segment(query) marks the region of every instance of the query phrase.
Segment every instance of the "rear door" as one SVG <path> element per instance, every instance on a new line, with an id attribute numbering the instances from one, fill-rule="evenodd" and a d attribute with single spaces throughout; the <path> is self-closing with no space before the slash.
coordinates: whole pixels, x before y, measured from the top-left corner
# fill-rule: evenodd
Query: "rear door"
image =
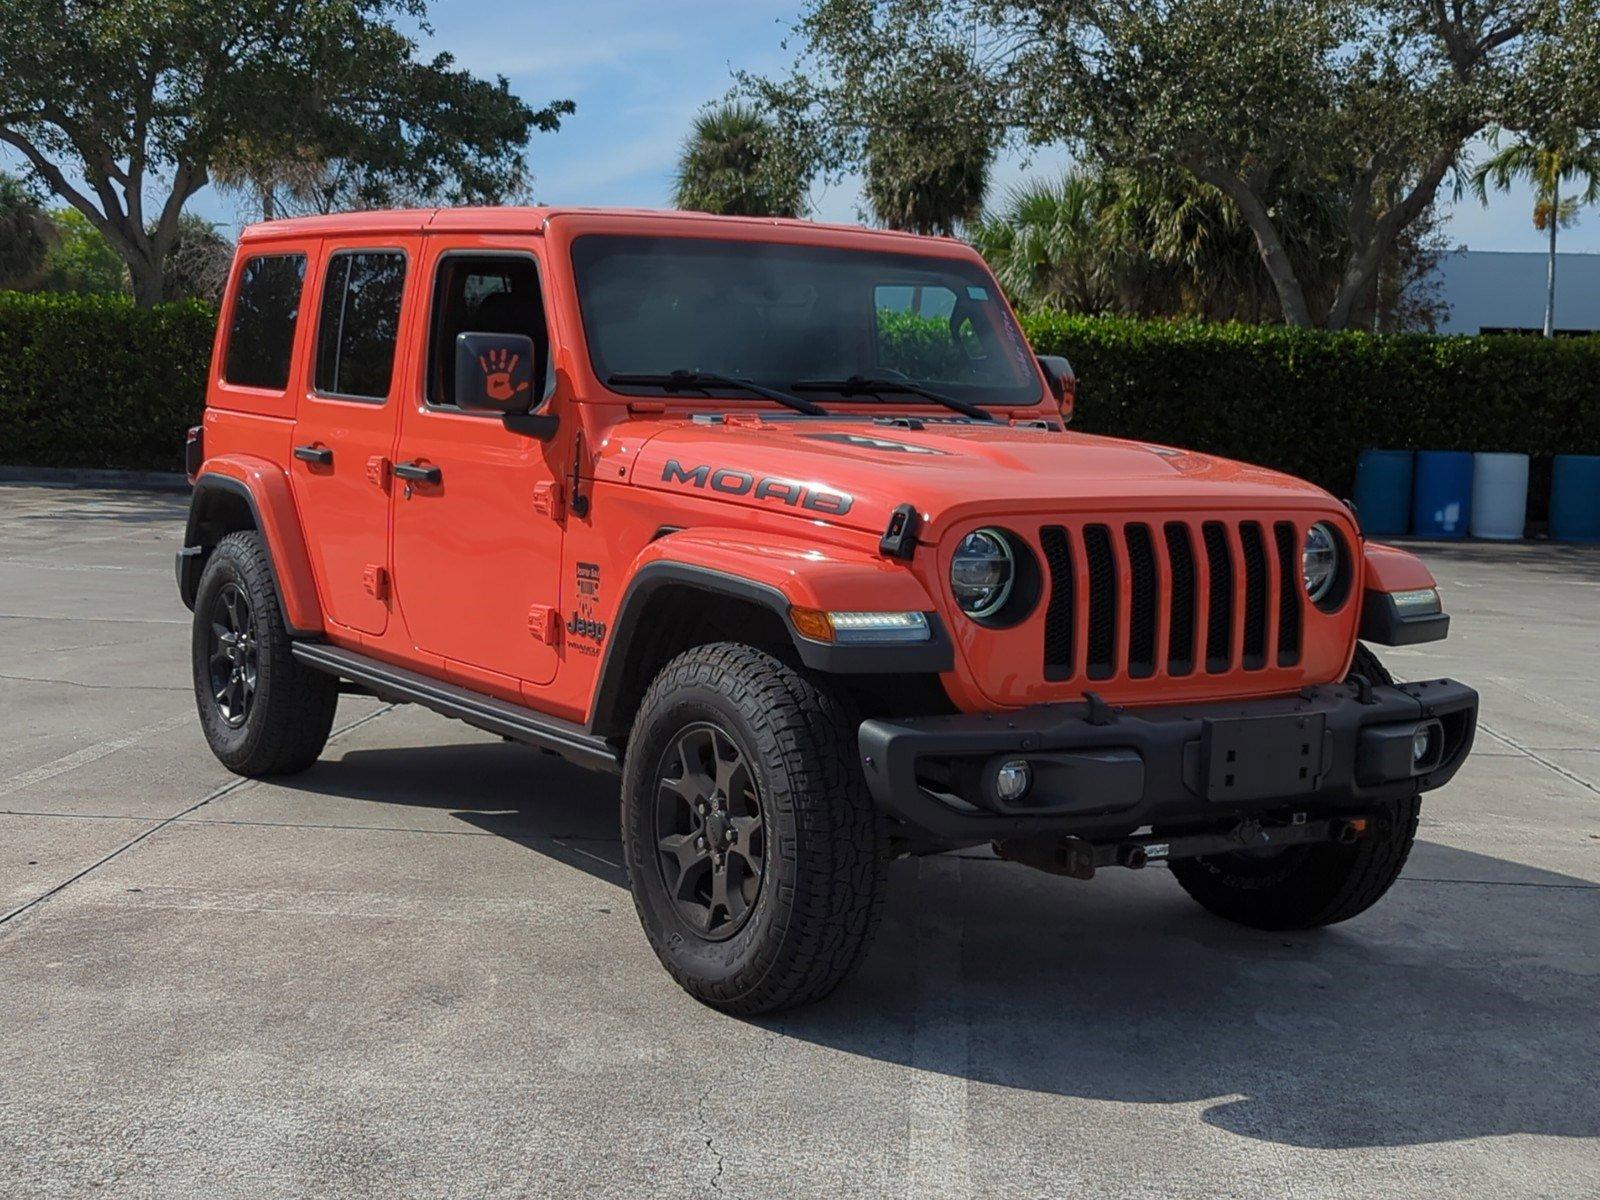
<path id="1" fill-rule="evenodd" d="M 309 374 L 298 410 L 291 477 L 326 614 L 333 624 L 371 635 L 385 632 L 390 599 L 388 467 L 397 425 L 397 353 L 419 239 L 390 237 L 368 240 L 325 240 L 313 300 L 316 317 Z"/>
<path id="2" fill-rule="evenodd" d="M 395 457 L 396 465 L 438 472 L 428 480 L 395 480 L 393 553 L 398 604 L 414 645 L 446 660 L 446 669 L 468 685 L 515 697 L 520 683 L 547 684 L 556 674 L 562 525 L 548 501 L 563 477 L 571 434 L 567 421 L 549 442 L 506 429 L 499 415 L 463 412 L 453 404 L 456 336 L 463 332 L 524 333 L 535 341 L 535 393 L 548 398 L 553 384 L 540 264 L 532 250 L 483 248 L 482 238 L 466 246 L 445 235 L 430 235 L 424 260 L 429 294 L 420 393 L 406 399 Z"/>

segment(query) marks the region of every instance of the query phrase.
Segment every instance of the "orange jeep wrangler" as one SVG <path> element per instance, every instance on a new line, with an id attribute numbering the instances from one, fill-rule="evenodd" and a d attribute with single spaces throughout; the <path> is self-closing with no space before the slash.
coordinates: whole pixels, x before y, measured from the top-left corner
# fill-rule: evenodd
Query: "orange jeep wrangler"
<path id="1" fill-rule="evenodd" d="M 1450 680 L 1396 684 L 1362 642 L 1398 645 L 1444 637 L 1448 626 L 1431 573 L 1412 555 L 1364 541 L 1351 509 L 1305 481 L 1195 452 L 1070 432 L 1075 381 L 1065 360 L 1035 357 L 983 261 L 962 242 L 791 221 L 643 212 L 491 209 L 372 213 L 261 224 L 242 235 L 216 337 L 204 419 L 186 447 L 195 490 L 176 576 L 193 621 L 192 662 L 200 719 L 217 758 L 246 776 L 302 771 L 323 749 L 341 690 L 413 703 L 621 777 L 621 833 L 638 916 L 658 957 L 686 990 L 713 1007 L 750 1014 L 818 999 L 860 959 L 880 911 L 889 859 L 990 843 L 1001 857 L 1074 877 L 1160 861 L 1201 905 L 1260 929 L 1308 928 L 1353 917 L 1380 897 L 1400 872 L 1417 828 L 1419 796 L 1454 776 L 1475 735 L 1476 693 Z"/>

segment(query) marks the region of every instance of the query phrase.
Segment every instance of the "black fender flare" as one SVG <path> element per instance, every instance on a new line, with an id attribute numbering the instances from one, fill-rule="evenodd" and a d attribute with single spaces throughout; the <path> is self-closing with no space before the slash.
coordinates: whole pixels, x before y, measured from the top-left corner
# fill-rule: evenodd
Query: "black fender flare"
<path id="1" fill-rule="evenodd" d="M 642 625 L 642 617 L 654 596 L 667 587 L 682 587 L 752 603 L 774 612 L 787 632 L 802 663 L 810 669 L 830 674 L 937 674 L 954 670 L 954 648 L 936 613 L 926 612 L 931 636 L 927 642 L 880 645 L 841 645 L 819 642 L 799 634 L 789 616 L 790 603 L 778 588 L 694 564 L 658 560 L 644 565 L 630 580 L 614 620 L 597 679 L 590 729 L 603 732 L 617 725 L 617 709 L 625 688 L 628 664 Z"/>

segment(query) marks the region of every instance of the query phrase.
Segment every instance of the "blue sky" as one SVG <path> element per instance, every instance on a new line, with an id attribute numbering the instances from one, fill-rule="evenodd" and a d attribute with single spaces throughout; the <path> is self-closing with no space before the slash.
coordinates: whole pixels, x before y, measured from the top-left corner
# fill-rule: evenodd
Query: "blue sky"
<path id="1" fill-rule="evenodd" d="M 792 0 L 591 0 L 565 4 L 519 4 L 512 0 L 436 0 L 429 18 L 435 30 L 428 46 L 449 51 L 475 73 L 507 75 L 514 90 L 536 108 L 553 98 L 573 98 L 578 111 L 557 134 L 537 136 L 530 150 L 538 198 L 551 203 L 666 207 L 673 163 L 692 116 L 704 103 L 725 94 L 734 68 L 777 73 L 791 60 L 781 43 L 800 6 Z M 1524 188 L 1485 207 L 1469 197 L 1450 207 L 1449 231 L 1454 240 L 1475 249 L 1540 250 L 1545 243 L 1530 223 L 1531 197 Z M 825 221 L 855 221 L 861 201 L 854 181 L 813 189 L 812 214 Z M 1067 161 L 1062 151 L 1035 150 L 1030 165 L 1009 154 L 996 167 L 992 200 L 1029 171 L 1055 172 Z M 232 229 L 237 227 L 241 204 L 209 189 L 191 201 L 191 209 Z M 1594 209 L 1562 237 L 1562 249 L 1600 252 L 1600 209 Z"/>

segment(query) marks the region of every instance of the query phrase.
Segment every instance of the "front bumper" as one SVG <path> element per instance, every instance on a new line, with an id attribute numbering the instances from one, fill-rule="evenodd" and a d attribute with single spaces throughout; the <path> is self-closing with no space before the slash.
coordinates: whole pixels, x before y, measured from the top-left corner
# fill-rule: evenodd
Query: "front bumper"
<path id="1" fill-rule="evenodd" d="M 884 812 L 921 835 L 951 845 L 1039 835 L 1115 836 L 1147 825 L 1166 828 L 1224 823 L 1273 810 L 1336 812 L 1433 789 L 1449 781 L 1471 749 L 1479 700 L 1474 690 L 1450 679 L 1374 687 L 1363 682 L 1318 686 L 1287 697 L 1131 710 L 1113 709 L 1098 701 L 1040 706 L 1005 713 L 867 720 L 859 730 L 859 747 L 869 788 Z M 1032 768 L 1033 786 L 1021 800 L 1008 805 L 997 796 L 991 774 L 1000 761 L 1025 758 Z M 1430 746 L 1420 763 L 1413 756 L 1414 736 L 1426 728 Z"/>

